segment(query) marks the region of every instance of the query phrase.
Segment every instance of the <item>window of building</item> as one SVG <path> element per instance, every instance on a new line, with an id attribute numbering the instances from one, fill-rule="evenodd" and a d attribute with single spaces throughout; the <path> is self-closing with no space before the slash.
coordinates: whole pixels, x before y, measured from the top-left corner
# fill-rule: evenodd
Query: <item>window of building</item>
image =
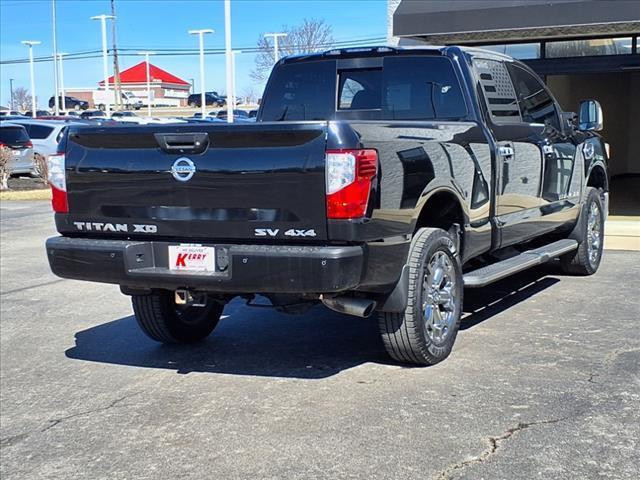
<path id="1" fill-rule="evenodd" d="M 540 58 L 540 51 L 541 53 L 540 43 L 524 43 L 520 44 L 512 44 L 488 45 L 480 46 L 480 48 L 507 55 L 517 59 L 535 59 Z"/>
<path id="2" fill-rule="evenodd" d="M 591 56 L 632 54 L 632 37 L 620 37 L 617 38 L 585 39 L 581 40 L 559 41 L 547 42 L 545 48 L 545 57 L 551 58 Z"/>

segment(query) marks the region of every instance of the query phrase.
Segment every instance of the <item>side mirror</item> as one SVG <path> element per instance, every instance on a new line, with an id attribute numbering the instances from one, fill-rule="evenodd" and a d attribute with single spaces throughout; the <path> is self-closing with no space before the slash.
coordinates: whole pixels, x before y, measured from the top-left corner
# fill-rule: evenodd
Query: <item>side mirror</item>
<path id="1" fill-rule="evenodd" d="M 579 118 L 579 130 L 588 131 L 601 131 L 603 128 L 603 114 L 601 106 L 598 101 L 592 99 L 580 101 Z"/>

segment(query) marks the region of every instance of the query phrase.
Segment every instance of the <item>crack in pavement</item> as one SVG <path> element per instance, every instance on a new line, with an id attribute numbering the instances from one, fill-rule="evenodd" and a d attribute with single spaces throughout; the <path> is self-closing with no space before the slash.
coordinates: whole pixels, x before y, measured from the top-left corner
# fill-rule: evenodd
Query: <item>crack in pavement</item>
<path id="1" fill-rule="evenodd" d="M 92 414 L 108 410 L 117 406 L 127 406 L 126 404 L 122 404 L 123 401 L 134 396 L 138 395 L 143 392 L 136 392 L 121 397 L 114 400 L 105 406 L 73 414 L 48 421 L 50 424 L 39 430 L 34 430 L 0 439 L 0 448 L 4 448 L 13 446 L 25 440 L 33 433 L 37 431 L 40 433 L 44 432 L 65 421 L 73 418 Z"/>
<path id="2" fill-rule="evenodd" d="M 435 477 L 438 480 L 450 480 L 457 471 L 462 470 L 474 464 L 480 464 L 484 462 L 490 457 L 497 452 L 503 442 L 507 440 L 517 433 L 534 426 L 557 423 L 566 419 L 566 417 L 556 419 L 544 420 L 524 423 L 520 423 L 516 426 L 508 429 L 499 436 L 490 436 L 487 440 L 490 446 L 483 451 L 480 455 L 451 465 L 446 468 Z"/>
<path id="3" fill-rule="evenodd" d="M 125 400 L 143 392 L 137 392 L 135 393 L 126 395 L 122 397 L 116 399 L 112 401 L 109 405 L 73 414 L 63 417 L 51 420 L 49 420 L 50 424 L 40 430 L 41 433 L 46 431 L 63 422 L 67 420 L 82 416 L 88 415 L 108 410 L 117 406 L 124 406 L 120 403 Z"/>

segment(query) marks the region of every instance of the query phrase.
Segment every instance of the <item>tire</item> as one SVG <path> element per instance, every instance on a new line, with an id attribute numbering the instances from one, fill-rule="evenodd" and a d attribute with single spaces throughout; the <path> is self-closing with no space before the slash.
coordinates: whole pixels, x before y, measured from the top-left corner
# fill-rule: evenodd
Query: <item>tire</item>
<path id="1" fill-rule="evenodd" d="M 189 105 L 190 108 L 196 108 L 197 106 L 198 105 L 194 102 L 190 102 Z"/>
<path id="2" fill-rule="evenodd" d="M 106 108 L 104 104 L 99 104 L 98 106 L 98 110 L 103 111 L 107 110 L 106 109 Z"/>
<path id="3" fill-rule="evenodd" d="M 220 319 L 224 306 L 208 299 L 205 307 L 184 307 L 176 305 L 174 301 L 173 292 L 169 291 L 161 291 L 146 295 L 132 295 L 132 301 L 133 309 L 139 326 L 148 337 L 161 343 L 193 343 L 204 339 L 213 331 Z"/>
<path id="4" fill-rule="evenodd" d="M 603 203 L 598 189 L 591 187 L 587 187 L 586 198 L 582 206 L 580 217 L 580 222 L 578 227 L 583 230 L 580 232 L 582 240 L 579 244 L 577 250 L 560 258 L 563 273 L 578 275 L 591 275 L 596 272 L 602 259 L 604 238 L 604 224 L 605 220 Z"/>
<path id="5" fill-rule="evenodd" d="M 390 356 L 399 362 L 423 365 L 433 365 L 443 360 L 450 354 L 459 329 L 463 298 L 463 282 L 461 266 L 455 247 L 455 243 L 449 234 L 443 230 L 434 228 L 422 228 L 414 235 L 409 254 L 409 280 L 407 306 L 404 313 L 380 312 L 379 317 L 379 326 L 385 348 Z"/>

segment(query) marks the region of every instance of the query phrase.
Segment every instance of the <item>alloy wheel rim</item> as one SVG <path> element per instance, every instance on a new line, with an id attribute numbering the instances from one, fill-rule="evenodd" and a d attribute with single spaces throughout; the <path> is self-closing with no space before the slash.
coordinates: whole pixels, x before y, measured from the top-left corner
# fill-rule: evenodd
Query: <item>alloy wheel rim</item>
<path id="1" fill-rule="evenodd" d="M 601 220 L 600 211 L 598 206 L 595 202 L 591 204 L 589 211 L 587 226 L 587 250 L 589 261 L 593 267 L 596 264 L 600 253 L 600 249 L 602 240 L 601 235 Z"/>
<path id="2" fill-rule="evenodd" d="M 437 251 L 431 257 L 426 266 L 423 281 L 423 298 L 422 309 L 426 332 L 432 342 L 437 345 L 443 344 L 449 336 L 453 328 L 455 320 L 456 300 L 455 291 L 456 287 L 455 270 L 451 259 L 444 251 Z"/>

